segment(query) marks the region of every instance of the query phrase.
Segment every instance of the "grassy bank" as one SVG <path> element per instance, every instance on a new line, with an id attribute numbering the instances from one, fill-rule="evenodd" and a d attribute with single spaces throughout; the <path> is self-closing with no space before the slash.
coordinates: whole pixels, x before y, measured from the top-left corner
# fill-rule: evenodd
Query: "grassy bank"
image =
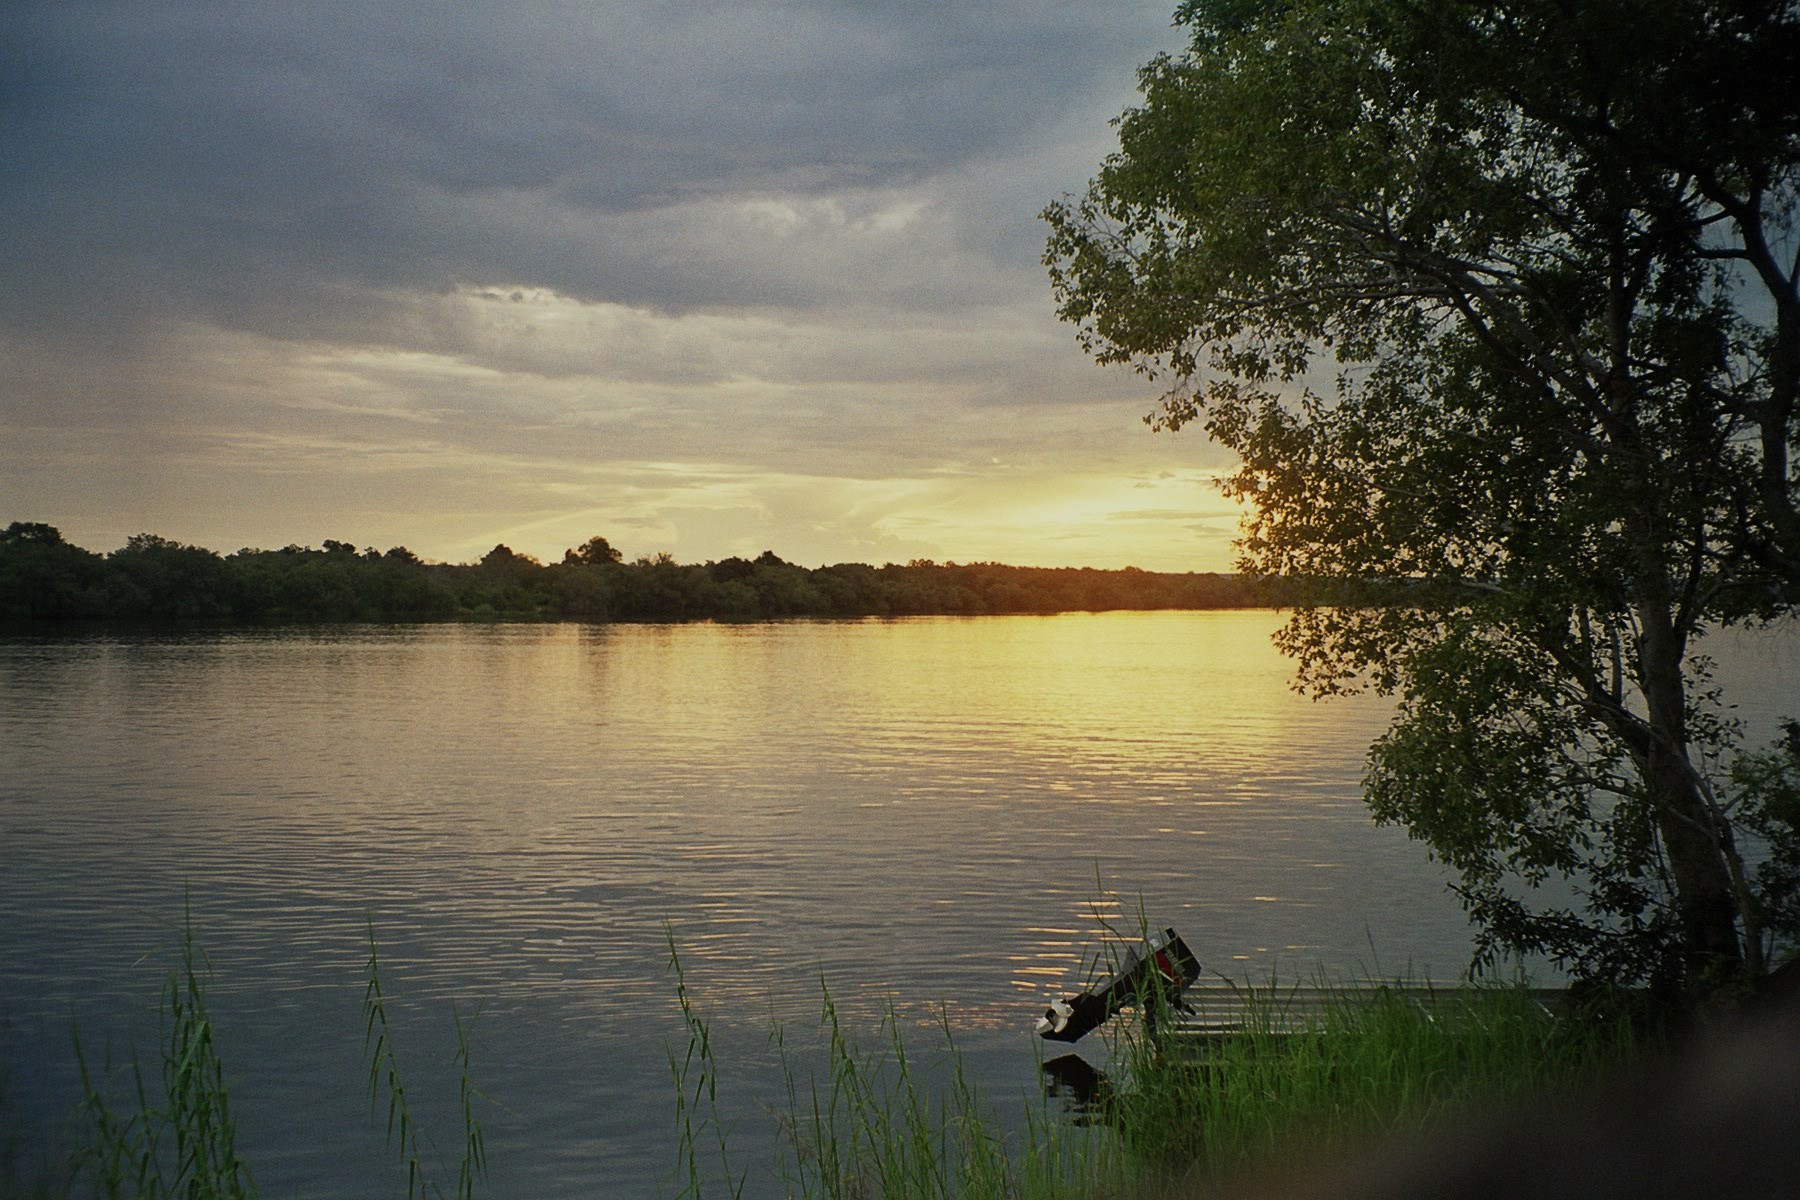
<path id="1" fill-rule="evenodd" d="M 821 1020 L 826 1066 L 808 1073 L 787 1067 L 786 1161 L 777 1171 L 788 1196 L 816 1200 L 1071 1200 L 1162 1194 L 1176 1184 L 1190 1195 L 1300 1153 L 1313 1155 L 1373 1137 L 1402 1133 L 1513 1100 L 1563 1091 L 1629 1061 L 1644 1048 L 1644 1038 L 1627 1019 L 1553 1013 L 1527 988 L 1481 986 L 1439 992 L 1427 1007 L 1401 988 L 1345 988 L 1299 1030 L 1281 1016 L 1282 988 L 1254 988 L 1243 1032 L 1205 1040 L 1174 1034 L 1147 1036 L 1133 1021 L 1088 1053 L 1093 1070 L 1078 1104 L 1027 1104 L 1013 1121 L 967 1078 L 946 1021 L 926 1048 L 941 1066 L 932 1083 L 922 1082 L 898 1019 L 892 1012 L 865 1048 L 846 1032 L 827 993 Z M 718 1127 L 706 1025 L 682 988 L 691 1037 L 687 1056 L 675 1059 L 685 1160 L 680 1192 L 684 1200 L 743 1194 L 747 1171 L 730 1163 L 730 1143 Z M 716 1153 L 716 1170 L 701 1164 Z"/>
<path id="2" fill-rule="evenodd" d="M 1298 1032 L 1287 1032 L 1278 1018 L 1281 988 L 1258 989 L 1244 1033 L 1187 1046 L 1174 1039 L 1129 1039 L 1123 1054 L 1126 1080 L 1111 1104 L 1130 1182 L 1218 1182 L 1293 1155 L 1421 1128 L 1516 1099 L 1564 1091 L 1635 1057 L 1644 1047 L 1644 1036 L 1627 1019 L 1552 1013 L 1529 988 L 1483 986 L 1438 993 L 1427 1008 L 1404 988 L 1348 989 L 1334 995 L 1318 1016 Z"/>
<path id="3" fill-rule="evenodd" d="M 1629 1021 L 1555 1015 L 1524 988 L 1464 988 L 1437 994 L 1427 1007 L 1401 991 L 1361 988 L 1338 993 L 1297 1030 L 1281 1016 L 1281 989 L 1254 989 L 1243 1032 L 1207 1040 L 1144 1033 L 1136 1018 L 1120 1019 L 1082 1051 L 1092 1072 L 1078 1104 L 1061 1088 L 1049 1099 L 988 1096 L 965 1069 L 948 1017 L 928 1034 L 891 1011 L 879 1024 L 852 1030 L 824 990 L 816 1028 L 775 1032 L 785 1100 L 768 1117 L 780 1130 L 780 1162 L 746 1162 L 734 1154 L 729 1095 L 722 1104 L 711 1028 L 671 946 L 671 964 L 686 1036 L 669 1047 L 677 1135 L 667 1195 L 682 1200 L 753 1200 L 772 1195 L 823 1200 L 1068 1200 L 1160 1195 L 1176 1184 L 1188 1195 L 1296 1153 L 1422 1127 L 1508 1098 L 1560 1091 L 1628 1060 L 1644 1047 Z M 106 1072 L 83 1058 L 85 1141 L 72 1162 L 73 1183 L 37 1186 L 0 1178 L 0 1196 L 245 1197 L 256 1195 L 252 1170 L 237 1154 L 230 1098 L 206 1006 L 204 961 L 189 936 L 163 994 L 163 1043 L 151 1063 Z M 467 1043 L 458 1026 L 461 1115 L 460 1163 L 438 1180 L 410 1114 L 371 935 L 365 1004 L 369 1100 L 404 1171 L 404 1196 L 474 1197 L 486 1162 Z"/>

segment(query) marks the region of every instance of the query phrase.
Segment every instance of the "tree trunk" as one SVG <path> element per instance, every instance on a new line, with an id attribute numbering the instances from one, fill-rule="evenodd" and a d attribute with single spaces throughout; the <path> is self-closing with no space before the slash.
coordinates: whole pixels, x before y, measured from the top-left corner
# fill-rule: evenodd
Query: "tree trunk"
<path id="1" fill-rule="evenodd" d="M 1681 584 L 1671 578 L 1671 550 L 1705 543 L 1705 515 L 1686 504 L 1674 512 L 1662 474 L 1664 463 L 1643 423 L 1652 405 L 1633 375 L 1632 325 L 1641 279 L 1634 273 L 1622 232 L 1614 253 L 1605 323 L 1609 336 L 1610 369 L 1599 382 L 1609 408 L 1608 434 L 1615 462 L 1627 470 L 1628 499 L 1622 526 L 1634 559 L 1630 589 L 1638 620 L 1638 673 L 1646 708 L 1647 735 L 1641 743 L 1639 767 L 1674 889 L 1674 902 L 1681 929 L 1681 983 L 1692 998 L 1742 973 L 1745 959 L 1739 932 L 1737 897 L 1726 852 L 1723 817 L 1711 803 L 1691 761 L 1687 730 L 1686 661 L 1691 617 L 1679 617 Z M 1687 585 L 1695 584 L 1700 558 L 1689 557 L 1684 566 Z M 1687 454 L 1703 456 L 1709 447 L 1690 442 L 1679 447 Z"/>
<path id="2" fill-rule="evenodd" d="M 1641 681 L 1646 700 L 1649 732 L 1641 769 L 1674 886 L 1676 911 L 1680 920 L 1683 986 L 1696 995 L 1742 971 L 1745 959 L 1741 941 L 1736 900 L 1717 814 L 1702 792 L 1688 755 L 1683 674 L 1684 641 L 1671 626 L 1666 612 L 1645 604 L 1641 609 L 1639 646 Z"/>

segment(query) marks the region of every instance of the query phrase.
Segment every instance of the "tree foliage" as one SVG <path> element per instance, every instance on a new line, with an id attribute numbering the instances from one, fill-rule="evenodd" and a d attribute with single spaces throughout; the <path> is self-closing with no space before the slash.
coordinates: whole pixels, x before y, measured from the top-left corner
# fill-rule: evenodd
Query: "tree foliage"
<path id="1" fill-rule="evenodd" d="M 1789 615 L 1800 597 L 1800 496 L 1792 464 L 1800 367 L 1800 314 L 1794 224 L 1800 187 L 1800 97 L 1789 81 L 1800 52 L 1800 14 L 1792 0 L 1494 0 L 1190 0 L 1177 11 L 1191 48 L 1142 69 L 1143 103 L 1118 121 L 1120 143 L 1084 196 L 1050 206 L 1047 263 L 1063 316 L 1098 360 L 1131 364 L 1168 385 L 1154 427 L 1199 424 L 1242 457 L 1227 489 L 1247 503 L 1242 568 L 1308 580 L 1315 590 L 1279 638 L 1316 694 L 1370 685 L 1399 696 L 1398 718 L 1371 753 L 1367 794 L 1378 819 L 1401 822 L 1457 870 L 1486 954 L 1536 949 L 1597 977 L 1678 979 L 1694 989 L 1763 960 L 1772 936 L 1795 934 L 1792 909 L 1759 892 L 1738 842 L 1757 800 L 1707 765 L 1731 749 L 1735 730 L 1715 712 L 1694 653 L 1707 629 Z M 1533 888 L 1556 878 L 1575 886 L 1575 903 L 1547 902 Z M 1791 825 L 1771 820 L 1753 834 L 1791 839 Z"/>
<path id="2" fill-rule="evenodd" d="M 604 536 L 594 536 L 578 547 L 571 548 L 565 551 L 563 562 L 568 565 L 604 566 L 622 562 L 622 552 L 613 547 Z"/>
<path id="3" fill-rule="evenodd" d="M 474 618 L 660 621 L 1138 609 L 1203 609 L 1264 605 L 1276 597 L 1262 581 L 1211 574 L 1028 568 L 991 563 L 896 566 L 849 563 L 806 569 L 765 551 L 754 560 L 735 557 L 705 564 L 682 564 L 665 552 L 626 565 L 603 537 L 592 538 L 549 566 L 500 544 L 473 564 L 427 563 L 405 547 L 358 552 L 351 543 L 327 540 L 322 550 L 293 544 L 278 550 L 243 549 L 226 556 L 149 534 L 135 535 L 123 549 L 104 557 L 71 545 L 49 525 L 14 523 L 0 531 L 0 621 L 84 618 L 170 618 L 281 621 L 407 621 Z"/>

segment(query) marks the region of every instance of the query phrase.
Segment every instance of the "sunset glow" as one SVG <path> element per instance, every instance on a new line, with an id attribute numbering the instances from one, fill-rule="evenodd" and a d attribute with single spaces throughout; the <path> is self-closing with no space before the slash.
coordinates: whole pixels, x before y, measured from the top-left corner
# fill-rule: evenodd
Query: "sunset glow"
<path id="1" fill-rule="evenodd" d="M 823 6 L 734 20 L 731 53 L 703 55 L 720 31 L 685 17 L 612 12 L 577 29 L 479 7 L 403 37 L 371 16 L 332 22 L 279 6 L 196 45 L 179 19 L 148 8 L 100 25 L 22 14 L 26 59 L 56 67 L 20 81 L 8 161 L 30 165 L 4 199 L 11 289 L 0 301 L 0 511 L 104 552 L 143 530 L 223 551 L 334 539 L 467 562 L 500 542 L 546 560 L 598 533 L 632 556 L 668 552 L 685 562 L 772 551 L 799 564 L 941 560 L 1180 570 L 1228 570 L 1236 516 L 1212 482 L 1229 463 L 1199 436 L 1157 437 L 1141 425 L 1158 388 L 1124 370 L 1094 368 L 1055 318 L 1040 259 L 1043 204 L 1080 187 L 1107 148 L 1136 63 L 1180 41 L 1161 2 L 1099 13 L 916 14 Z M 430 85 L 438 51 L 460 55 L 464 85 Z"/>

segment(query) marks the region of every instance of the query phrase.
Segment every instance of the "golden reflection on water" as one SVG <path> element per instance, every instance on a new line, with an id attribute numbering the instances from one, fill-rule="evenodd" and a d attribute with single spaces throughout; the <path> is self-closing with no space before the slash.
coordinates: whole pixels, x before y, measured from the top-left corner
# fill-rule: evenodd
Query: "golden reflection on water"
<path id="1" fill-rule="evenodd" d="M 949 947 L 959 923 L 989 942 L 1011 993 L 1041 998 L 1082 980 L 1111 932 L 1129 932 L 1138 918 L 1101 894 L 1107 886 L 1143 890 L 1148 875 L 1171 898 L 1216 845 L 1214 872 L 1234 875 L 1238 907 L 1277 903 L 1254 868 L 1260 841 L 1278 861 L 1286 823 L 1356 811 L 1352 776 L 1385 706 L 1349 701 L 1339 722 L 1287 688 L 1287 666 L 1268 644 L 1275 616 L 1256 611 L 623 628 L 573 627 L 546 641 L 526 674 L 542 703 L 572 725 L 602 725 L 607 739 L 658 747 L 650 767 L 677 765 L 684 785 L 660 796 L 665 807 L 635 815 L 704 828 L 679 853 L 680 869 L 739 881 L 727 893 L 702 890 L 683 944 L 697 968 L 813 953 L 828 968 L 883 955 L 878 942 L 923 938 L 927 950 L 909 961 L 919 989 L 959 986 L 973 953 Z M 770 979 L 754 970 L 711 979 L 743 1004 L 765 1000 Z M 1024 894 L 1043 905 L 1036 922 L 990 931 L 991 913 L 1017 911 Z M 1266 937 L 1226 951 L 1225 961 L 1251 962 L 1269 954 Z M 1315 875 L 1344 865 L 1312 854 L 1306 868 Z M 810 920 L 796 910 L 802 893 L 820 906 Z M 929 955 L 954 965 L 950 972 L 925 969 Z M 1322 763 L 1335 794 L 1317 795 Z M 1288 938 L 1277 946 L 1301 951 L 1313 944 Z M 1311 902 L 1304 894 L 1287 901 L 1297 912 Z"/>
<path id="2" fill-rule="evenodd" d="M 1385 708 L 1355 701 L 1319 707 L 1287 690 L 1287 667 L 1267 642 L 1278 617 L 1256 611 L 664 626 L 473 626 L 251 634 L 211 642 L 126 644 L 66 665 L 45 736 L 69 739 L 61 770 L 109 772 L 126 787 L 143 838 L 117 855 L 141 869 L 145 891 L 188 879 L 292 900 L 264 902 L 270 940 L 316 938 L 318 909 L 385 912 L 441 949 L 428 963 L 447 989 L 473 984 L 567 990 L 577 1005 L 666 998 L 664 922 L 714 1002 L 747 1010 L 812 1008 L 820 974 L 866 996 L 949 1002 L 1004 1026 L 1035 1001 L 1081 980 L 1108 934 L 1148 922 L 1177 924 L 1206 961 L 1260 963 L 1295 946 L 1357 954 L 1366 924 L 1394 926 L 1396 893 L 1359 890 L 1347 877 L 1391 876 L 1396 853 L 1417 876 L 1399 904 L 1441 889 L 1401 837 L 1370 837 L 1355 791 L 1361 755 Z"/>
<path id="3" fill-rule="evenodd" d="M 555 641 L 576 637 L 586 650 L 585 677 L 559 654 L 533 658 L 529 683 L 572 710 L 623 709 L 674 739 L 721 739 L 754 760 L 801 736 L 855 737 L 872 756 L 904 759 L 944 732 L 979 738 L 984 746 L 1078 755 L 1090 768 L 1138 771 L 1142 752 L 1164 762 L 1170 739 L 1183 739 L 1184 765 L 1228 763 L 1262 771 L 1291 749 L 1290 732 L 1298 725 L 1319 726 L 1319 709 L 1286 689 L 1287 667 L 1268 644 L 1273 615 L 1256 612 L 1071 614 L 1055 617 L 928 618 L 888 621 L 659 627 L 572 627 Z M 1140 798 L 1149 804 L 1164 799 L 1153 791 Z"/>

